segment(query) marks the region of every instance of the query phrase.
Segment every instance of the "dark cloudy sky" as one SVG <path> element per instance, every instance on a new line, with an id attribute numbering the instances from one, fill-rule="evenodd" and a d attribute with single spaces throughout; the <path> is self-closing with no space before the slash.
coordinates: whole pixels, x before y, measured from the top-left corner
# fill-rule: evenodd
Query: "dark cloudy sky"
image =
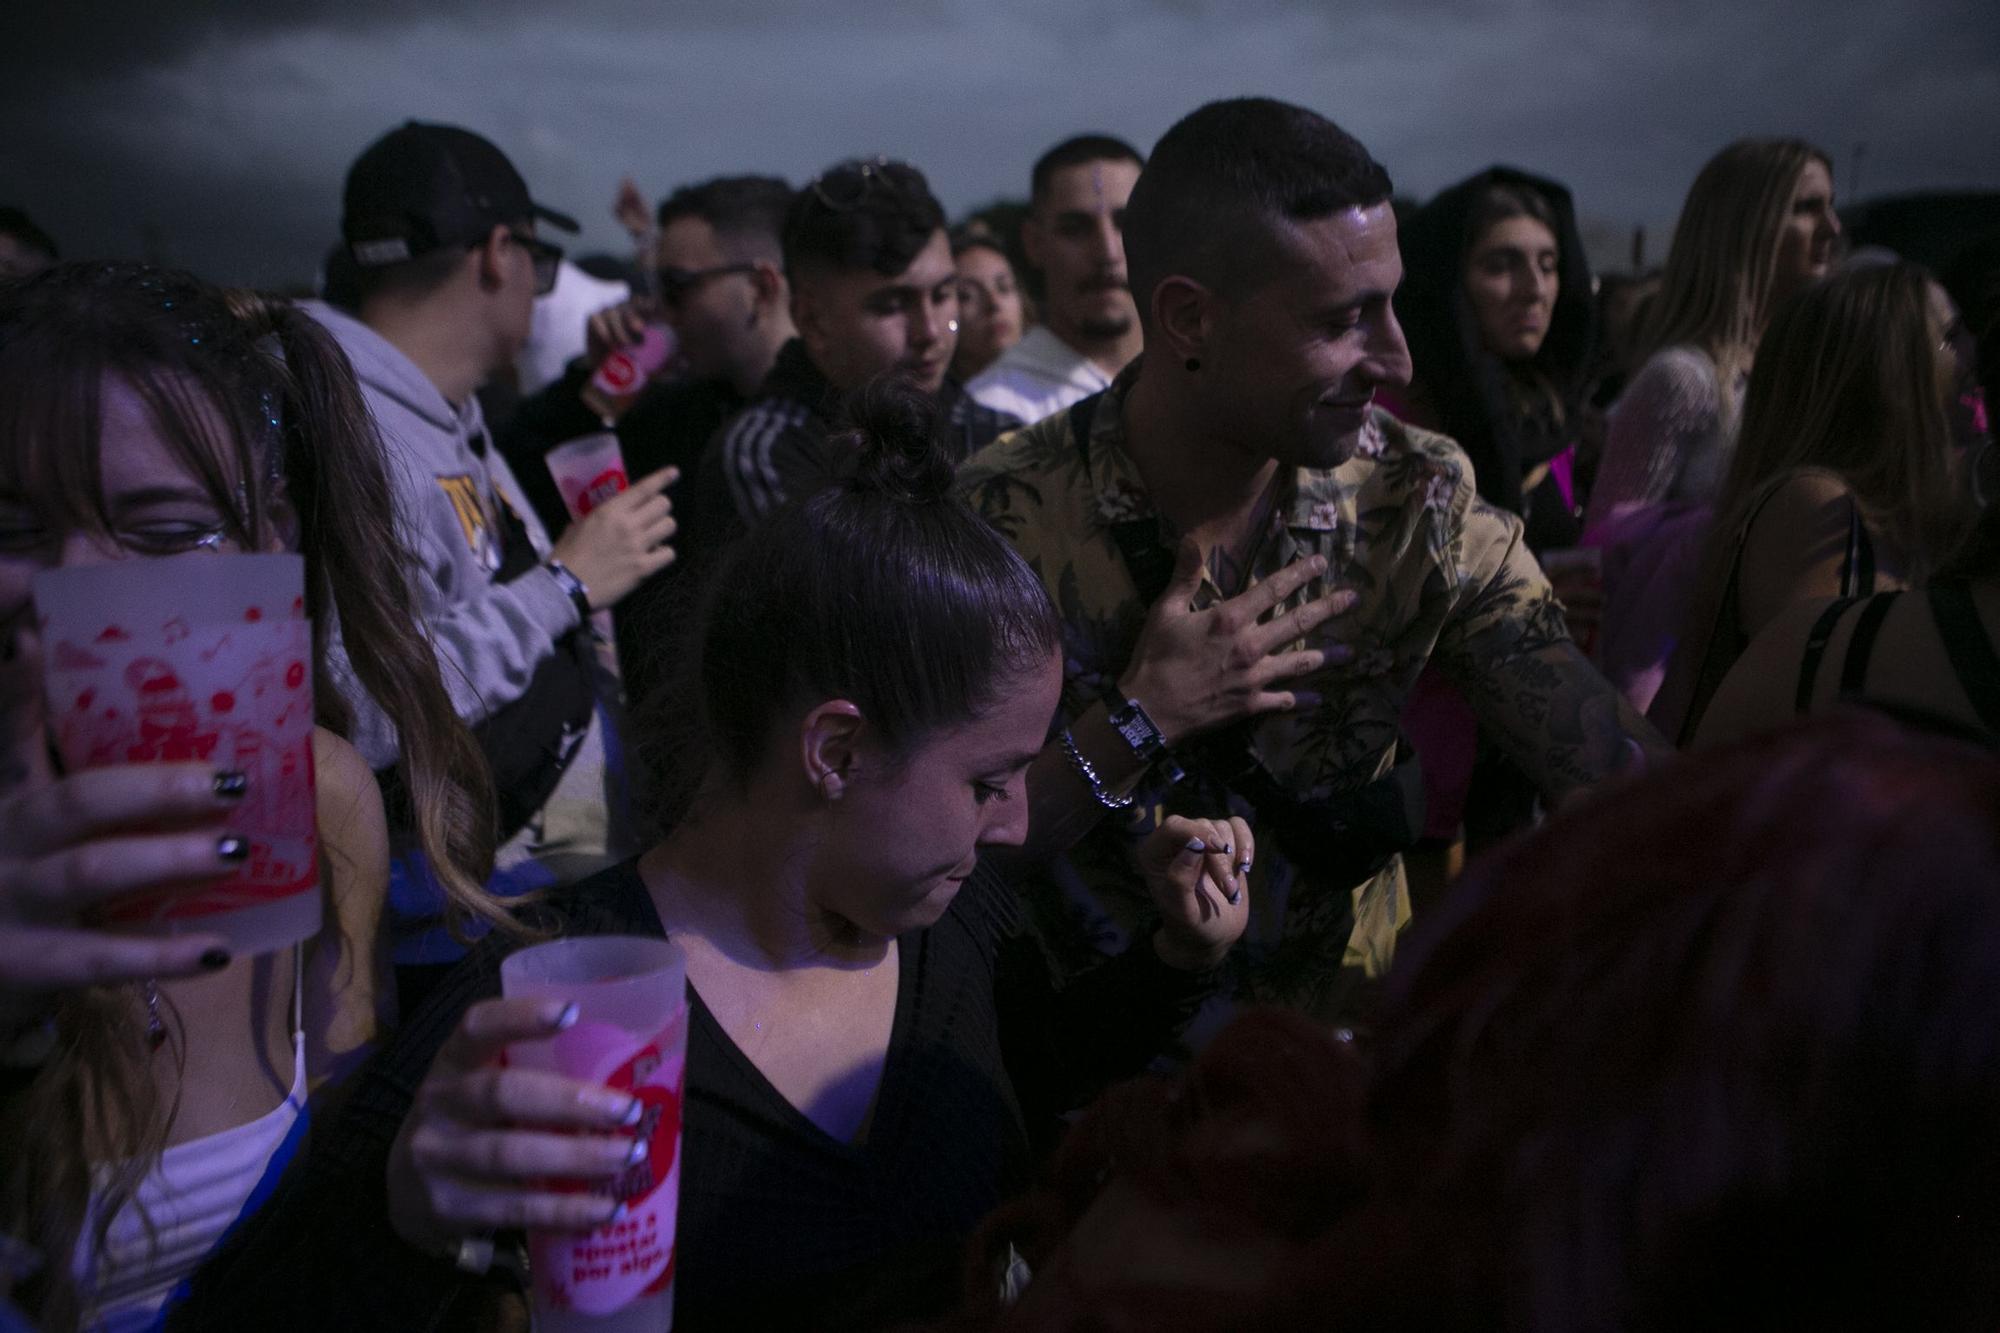
<path id="1" fill-rule="evenodd" d="M 1635 222 L 1649 225 L 1657 258 L 1691 176 L 1712 151 L 1739 134 L 1802 134 L 1831 150 L 1844 197 L 1859 143 L 1861 195 L 1931 187 L 2000 187 L 2000 4 L 1992 0 L 1178 0 L 541 0 L 202 3 L 198 0 L 0 0 L 0 202 L 25 206 L 74 254 L 132 255 L 151 248 L 220 280 L 274 282 L 306 278 L 334 235 L 344 166 L 375 136 L 407 116 L 454 121 L 484 131 L 512 155 L 540 197 L 586 220 L 582 249 L 618 244 L 607 208 L 618 175 L 632 171 L 654 198 L 679 181 L 751 169 L 802 179 L 841 156 L 888 152 L 919 164 L 954 213 L 1024 187 L 1040 149 L 1073 131 L 1104 128 L 1146 147 L 1176 118 L 1206 99 L 1255 91 L 1313 105 L 1361 136 L 1407 191 L 1422 195 L 1500 159 L 1568 180 L 1603 259 Z"/>

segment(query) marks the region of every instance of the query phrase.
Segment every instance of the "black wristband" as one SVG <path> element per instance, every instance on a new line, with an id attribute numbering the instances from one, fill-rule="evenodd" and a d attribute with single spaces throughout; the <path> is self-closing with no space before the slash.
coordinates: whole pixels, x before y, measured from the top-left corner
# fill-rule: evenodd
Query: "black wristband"
<path id="1" fill-rule="evenodd" d="M 581 580 L 561 562 L 551 556 L 544 560 L 543 565 L 555 578 L 577 609 L 580 621 L 588 623 L 593 612 L 588 590 Z"/>

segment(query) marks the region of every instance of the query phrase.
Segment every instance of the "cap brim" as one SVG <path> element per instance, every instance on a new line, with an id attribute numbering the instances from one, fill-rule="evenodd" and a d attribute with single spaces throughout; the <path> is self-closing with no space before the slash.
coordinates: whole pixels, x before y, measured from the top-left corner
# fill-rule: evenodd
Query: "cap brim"
<path id="1" fill-rule="evenodd" d="M 531 201 L 532 209 L 535 217 L 563 231 L 574 234 L 580 232 L 580 225 L 573 217 Z"/>

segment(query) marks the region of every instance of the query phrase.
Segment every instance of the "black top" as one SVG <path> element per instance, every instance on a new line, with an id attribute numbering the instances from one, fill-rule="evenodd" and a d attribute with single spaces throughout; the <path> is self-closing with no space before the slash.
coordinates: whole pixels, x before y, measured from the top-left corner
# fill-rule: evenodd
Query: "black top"
<path id="1" fill-rule="evenodd" d="M 869 1328 L 944 1312 L 959 1293 L 963 1244 L 981 1218 L 1028 1181 L 1033 1140 L 1052 1140 L 1058 1117 L 1109 1080 L 1139 1071 L 1208 994 L 1215 975 L 1176 972 L 1140 946 L 1054 993 L 1038 944 L 1024 932 L 1013 889 L 982 865 L 935 927 L 900 939 L 900 979 L 893 1031 L 868 1137 L 861 1145 L 834 1141 L 782 1098 L 691 994 L 676 1284 L 676 1328 Z M 390 1145 L 431 1062 L 467 1007 L 499 992 L 498 965 L 512 945 L 489 938 L 469 956 L 358 1079 L 344 1105 L 315 1124 L 307 1148 L 264 1209 L 200 1270 L 170 1328 L 420 1329 L 475 1328 L 500 1278 L 473 1279 L 399 1241 L 387 1223 L 384 1177 Z M 665 933 L 632 862 L 589 879 L 541 911 L 564 935 Z"/>
<path id="2" fill-rule="evenodd" d="M 614 425 L 629 477 L 637 479 L 669 466 L 679 467 L 682 476 L 669 492 L 675 507 L 674 563 L 639 585 L 612 610 L 620 671 L 627 698 L 635 703 L 648 697 L 682 656 L 677 636 L 695 599 L 693 571 L 700 568 L 723 538 L 705 531 L 688 498 L 696 491 L 704 446 L 720 425 L 745 404 L 744 396 L 725 380 L 653 382 Z M 580 362 L 543 391 L 523 400 L 494 439 L 529 501 L 552 535 L 559 536 L 570 521 L 544 459 L 547 452 L 561 443 L 606 429 L 599 417 L 580 400 L 589 373 Z"/>
<path id="3" fill-rule="evenodd" d="M 1979 721 L 1979 735 L 1988 741 L 2000 740 L 2000 651 L 1981 620 L 1969 586 L 1963 581 L 1949 580 L 1932 584 L 1923 593 L 1951 669 Z M 1795 710 L 1802 715 L 1811 710 L 1818 670 L 1836 626 L 1856 604 L 1862 607 L 1844 657 L 1837 698 L 1883 706 L 1866 695 L 1867 676 L 1881 626 L 1902 592 L 1892 591 L 1865 598 L 1845 597 L 1831 602 L 1813 624 L 1802 655 L 1795 695 Z M 1965 734 L 1970 729 L 1957 725 L 1953 729 Z"/>

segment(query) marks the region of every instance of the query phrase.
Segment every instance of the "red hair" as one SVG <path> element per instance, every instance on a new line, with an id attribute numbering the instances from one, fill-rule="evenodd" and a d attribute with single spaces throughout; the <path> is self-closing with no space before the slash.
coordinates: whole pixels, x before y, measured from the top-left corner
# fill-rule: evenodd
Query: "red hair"
<path id="1" fill-rule="evenodd" d="M 1992 1326 L 2000 1305 L 2000 755 L 1955 738 L 1918 734 L 1877 715 L 1836 715 L 1670 765 L 1571 808 L 1467 874 L 1403 950 L 1389 981 L 1363 1102 L 1354 1057 L 1292 1017 L 1257 1015 L 1230 1028 L 1195 1064 L 1179 1097 L 1161 1091 L 1145 1134 L 1093 1122 L 1128 1109 L 1101 1105 L 1058 1160 L 1060 1213 L 1073 1220 L 1089 1206 L 1088 1172 L 1129 1182 L 1187 1231 L 1265 1241 L 1257 1290 L 1210 1310 L 1175 1293 L 1173 1326 L 1369 1329 Z M 1095 1284 L 1075 1312 L 1121 1328 L 1162 1294 L 1137 1253 L 1113 1266 L 1141 1275 L 1131 1284 Z M 1038 1266 L 1064 1271 L 1065 1252 L 1048 1246 Z"/>

